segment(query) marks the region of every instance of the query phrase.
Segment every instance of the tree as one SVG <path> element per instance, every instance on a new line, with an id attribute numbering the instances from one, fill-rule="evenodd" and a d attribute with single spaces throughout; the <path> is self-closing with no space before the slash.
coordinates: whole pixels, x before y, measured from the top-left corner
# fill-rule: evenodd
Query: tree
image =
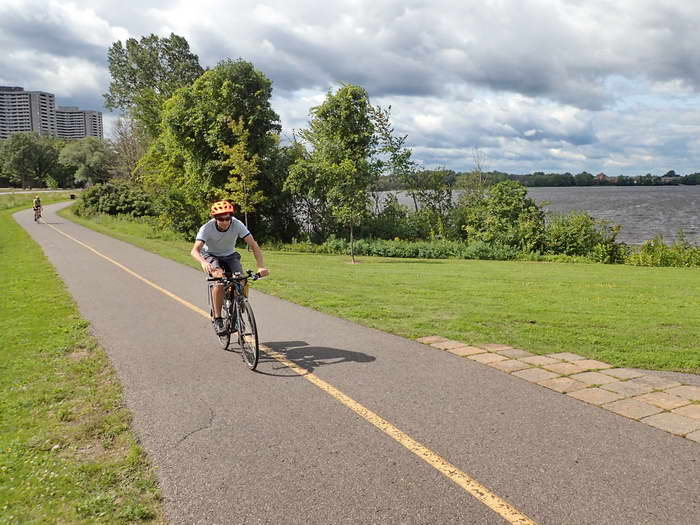
<path id="1" fill-rule="evenodd" d="M 419 188 L 419 179 L 415 163 L 411 158 L 412 152 L 405 144 L 408 135 L 396 136 L 390 120 L 391 105 L 385 110 L 376 105 L 371 111 L 380 146 L 379 152 L 389 157 L 385 164 L 389 172 L 404 188 L 413 201 L 415 211 L 418 211 L 417 192 Z"/>
<path id="2" fill-rule="evenodd" d="M 269 79 L 249 62 L 225 60 L 203 74 L 191 85 L 178 90 L 165 104 L 162 116 L 161 132 L 139 164 L 137 171 L 150 191 L 169 195 L 169 201 L 179 203 L 173 208 L 166 207 L 162 210 L 167 223 L 179 229 L 187 224 L 183 232 L 190 233 L 192 225 L 201 219 L 201 214 L 195 210 L 207 209 L 212 200 L 221 196 L 231 176 L 231 157 L 225 148 L 234 148 L 240 141 L 245 130 L 245 160 L 259 158 L 261 182 L 264 177 L 268 162 L 278 144 L 278 135 L 281 129 L 278 116 L 271 108 L 272 83 Z M 260 190 L 267 195 L 267 187 L 261 183 Z M 231 122 L 240 123 L 241 129 L 230 126 Z M 183 216 L 183 210 L 188 210 L 187 217 Z"/>
<path id="3" fill-rule="evenodd" d="M 4 175 L 12 182 L 24 188 L 31 186 L 46 184 L 48 179 L 57 168 L 58 152 L 55 140 L 47 137 L 41 137 L 35 133 L 15 133 L 0 143 L 2 164 L 1 169 Z"/>
<path id="4" fill-rule="evenodd" d="M 256 216 L 259 220 L 255 225 L 255 232 L 256 238 L 281 240 L 285 242 L 289 242 L 298 237 L 300 232 L 300 200 L 285 187 L 290 168 L 297 160 L 303 156 L 303 146 L 296 141 L 284 146 L 277 144 L 262 161 L 262 170 L 260 176 L 260 188 L 266 198 L 257 208 Z"/>
<path id="5" fill-rule="evenodd" d="M 453 201 L 453 192 L 456 181 L 456 172 L 443 168 L 439 168 L 435 170 L 427 170 L 420 173 L 419 186 L 416 192 L 417 199 L 422 209 L 426 210 L 433 234 L 443 238 L 446 236 L 448 224 L 448 217 L 454 206 Z"/>
<path id="6" fill-rule="evenodd" d="M 94 137 L 86 137 L 86 138 L 68 143 L 61 151 L 59 157 L 59 162 L 65 167 L 75 169 L 74 178 L 77 183 L 82 183 L 89 186 L 108 179 L 112 160 L 108 146 L 104 140 Z"/>
<path id="7" fill-rule="evenodd" d="M 235 144 L 239 139 L 229 125 L 230 121 L 241 122 L 249 134 L 248 150 L 251 155 L 265 156 L 276 141 L 275 137 L 281 130 L 278 116 L 271 107 L 272 83 L 263 73 L 255 69 L 252 63 L 240 60 L 225 60 L 201 76 L 193 85 L 181 90 L 167 102 L 163 117 L 165 129 L 181 142 L 195 164 L 223 180 L 227 179 L 228 174 L 221 164 L 221 153 L 218 149 L 220 143 Z"/>
<path id="8" fill-rule="evenodd" d="M 125 179 L 133 179 L 138 162 L 143 156 L 147 148 L 148 142 L 147 136 L 144 128 L 140 125 L 136 119 L 126 116 L 122 116 L 117 119 L 113 130 L 115 137 L 111 144 L 115 155 L 114 162 L 115 175 Z"/>
<path id="9" fill-rule="evenodd" d="M 574 175 L 574 179 L 576 186 L 589 186 L 593 185 L 595 177 L 591 174 L 585 171 Z"/>
<path id="10" fill-rule="evenodd" d="M 290 171 L 286 187 L 296 193 L 326 205 L 333 218 L 350 230 L 351 257 L 354 264 L 354 229 L 368 213 L 370 199 L 368 191 L 378 178 L 381 164 L 376 157 L 378 142 L 372 118 L 372 110 L 367 93 L 362 87 L 350 84 L 345 84 L 334 93 L 329 90 L 323 103 L 311 109 L 312 118 L 308 128 L 299 133 L 311 148 L 309 153 L 295 162 Z"/>
<path id="11" fill-rule="evenodd" d="M 681 180 L 681 184 L 692 185 L 696 185 L 700 184 L 700 173 L 694 173 L 684 176 Z"/>
<path id="12" fill-rule="evenodd" d="M 171 97 L 179 88 L 189 85 L 204 72 L 196 55 L 190 52 L 189 44 L 185 38 L 172 33 L 169 37 L 158 37 L 155 33 L 140 39 L 128 38 L 123 46 L 121 41 L 114 42 L 108 52 L 109 70 L 112 78 L 108 93 L 104 94 L 105 105 L 109 110 L 119 109 L 130 114 L 144 125 L 152 137 L 157 136 L 161 110 L 165 101 Z"/>
<path id="13" fill-rule="evenodd" d="M 260 160 L 257 154 L 249 156 L 248 149 L 249 132 L 245 129 L 241 119 L 237 122 L 230 119 L 229 126 L 239 141 L 232 146 L 220 142 L 219 149 L 225 157 L 221 164 L 230 168 L 229 172 L 231 176 L 225 186 L 225 192 L 220 198 L 229 198 L 238 204 L 239 208 L 244 214 L 246 228 L 248 225 L 248 213 L 255 211 L 257 205 L 265 200 L 263 193 L 257 189 L 258 185 L 259 166 Z"/>

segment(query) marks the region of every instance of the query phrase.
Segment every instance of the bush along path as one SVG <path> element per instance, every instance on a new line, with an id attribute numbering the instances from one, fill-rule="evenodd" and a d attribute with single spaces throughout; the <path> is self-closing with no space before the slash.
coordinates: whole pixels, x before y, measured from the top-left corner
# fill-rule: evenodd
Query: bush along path
<path id="1" fill-rule="evenodd" d="M 542 356 L 501 344 L 487 344 L 476 346 L 438 336 L 426 336 L 417 341 L 481 363 L 515 376 L 623 416 L 688 439 L 700 443 L 700 387 L 626 368 L 615 368 L 610 364 L 567 352 L 558 353 Z"/>
<path id="2" fill-rule="evenodd" d="M 0 263 L 0 331 L 2 338 L 0 385 L 2 392 L 0 399 L 0 519 L 3 523 L 123 523 L 164 521 L 159 490 L 149 462 L 130 429 L 131 414 L 123 407 L 121 388 L 106 355 L 89 333 L 89 326 L 80 316 L 72 299 L 40 249 L 12 219 L 13 208 L 0 211 L 0 243 L 4 248 Z"/>

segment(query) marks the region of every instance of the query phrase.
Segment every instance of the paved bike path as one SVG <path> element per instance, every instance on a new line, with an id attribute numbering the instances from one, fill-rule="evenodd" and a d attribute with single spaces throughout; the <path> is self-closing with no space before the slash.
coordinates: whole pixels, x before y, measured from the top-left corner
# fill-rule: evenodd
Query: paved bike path
<path id="1" fill-rule="evenodd" d="M 15 216 L 44 249 L 111 358 L 124 385 L 127 404 L 134 411 L 136 431 L 157 468 L 171 523 L 503 523 L 507 522 L 414 455 L 278 361 L 262 358 L 259 375 L 248 372 L 237 354 L 221 351 L 205 319 L 43 224 L 33 224 L 29 210 Z M 261 340 L 378 414 L 495 492 L 537 523 L 633 523 L 696 524 L 700 515 L 698 489 L 700 448 L 697 444 L 587 405 L 468 360 L 253 292 L 252 299 L 261 329 Z M 45 207 L 45 220 L 189 302 L 207 309 L 202 273 L 63 220 L 52 213 L 59 205 Z"/>

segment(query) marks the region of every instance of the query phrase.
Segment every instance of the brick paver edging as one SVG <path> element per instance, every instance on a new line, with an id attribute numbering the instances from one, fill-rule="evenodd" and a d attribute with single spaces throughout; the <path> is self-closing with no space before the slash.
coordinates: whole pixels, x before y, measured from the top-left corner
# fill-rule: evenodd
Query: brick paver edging
<path id="1" fill-rule="evenodd" d="M 430 336 L 417 339 L 421 343 L 476 361 L 504 372 L 574 398 L 693 441 L 700 443 L 700 387 L 693 386 L 624 368 L 615 368 L 609 364 L 567 352 L 539 356 L 523 350 L 500 344 L 470 345 L 438 336 Z"/>

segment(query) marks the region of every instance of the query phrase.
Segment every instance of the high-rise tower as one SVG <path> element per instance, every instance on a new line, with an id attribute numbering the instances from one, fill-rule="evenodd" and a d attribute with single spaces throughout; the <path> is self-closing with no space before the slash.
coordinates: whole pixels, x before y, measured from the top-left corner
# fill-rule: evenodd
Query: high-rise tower
<path id="1" fill-rule="evenodd" d="M 102 112 L 87 110 L 81 110 L 76 107 L 62 107 L 56 108 L 54 94 L 41 91 L 26 91 L 21 87 L 0 86 L 0 139 L 7 139 L 12 133 L 25 132 L 35 132 L 41 135 L 78 139 L 90 136 L 103 138 Z"/>
<path id="2" fill-rule="evenodd" d="M 71 106 L 60 106 L 56 109 L 57 131 L 57 136 L 61 138 L 72 138 L 76 139 L 91 136 L 101 138 L 103 137 L 102 115 L 100 112 L 89 110 L 80 110 L 79 108 Z"/>

